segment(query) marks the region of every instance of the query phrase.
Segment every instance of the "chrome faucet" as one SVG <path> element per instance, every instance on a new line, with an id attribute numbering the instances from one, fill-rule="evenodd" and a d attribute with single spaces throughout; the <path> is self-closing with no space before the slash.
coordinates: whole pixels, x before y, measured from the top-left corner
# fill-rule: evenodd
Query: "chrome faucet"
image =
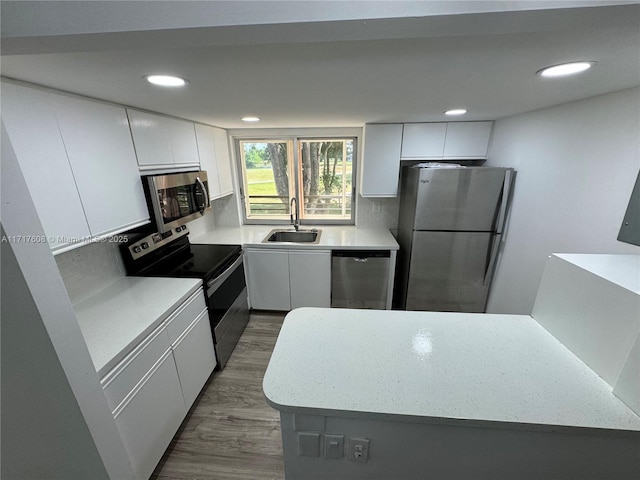
<path id="1" fill-rule="evenodd" d="M 290 213 L 291 223 L 294 227 L 294 228 L 297 232 L 299 228 L 299 211 L 298 202 L 296 197 L 291 198 L 290 207 Z M 295 201 L 295 220 L 294 218 L 294 214 L 293 205 Z"/>

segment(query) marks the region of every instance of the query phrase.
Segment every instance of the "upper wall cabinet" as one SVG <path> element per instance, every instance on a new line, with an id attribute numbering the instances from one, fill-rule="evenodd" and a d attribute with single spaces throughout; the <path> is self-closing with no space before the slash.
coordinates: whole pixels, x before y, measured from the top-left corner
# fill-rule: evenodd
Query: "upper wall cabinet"
<path id="1" fill-rule="evenodd" d="M 486 159 L 493 122 L 488 121 L 486 122 L 464 122 L 448 123 L 447 126 L 443 157 L 445 159 Z"/>
<path id="2" fill-rule="evenodd" d="M 176 169 L 195 168 L 200 167 L 194 124 L 187 121 L 130 109 L 127 109 L 129 119 L 138 162 L 140 170 Z"/>
<path id="3" fill-rule="evenodd" d="M 487 151 L 493 122 L 452 122 L 450 123 L 412 123 L 404 124 L 401 156 L 402 160 L 431 160 L 454 159 L 486 159 Z"/>
<path id="4" fill-rule="evenodd" d="M 148 223 L 149 216 L 124 108 L 2 82 L 2 117 L 46 235 L 54 253 L 60 253 L 88 242 L 91 237 L 102 237 Z"/>
<path id="5" fill-rule="evenodd" d="M 125 108 L 53 94 L 53 101 L 60 130 L 75 179 L 91 234 L 95 236 L 101 236 L 112 232 L 117 229 L 122 230 L 146 223 L 150 218 L 144 194 L 126 114 Z"/>
<path id="6" fill-rule="evenodd" d="M 233 193 L 234 189 L 233 182 L 231 161 L 228 138 L 226 130 L 219 128 L 213 128 L 214 139 L 214 143 L 216 150 L 216 158 L 218 169 L 221 196 Z"/>
<path id="7" fill-rule="evenodd" d="M 393 197 L 397 195 L 400 164 L 400 160 L 473 160 L 486 159 L 493 121 L 489 122 L 423 123 L 391 124 L 366 124 L 364 130 L 364 145 L 362 165 L 360 194 L 364 197 Z"/>
<path id="8" fill-rule="evenodd" d="M 364 130 L 364 145 L 361 164 L 360 187 L 360 194 L 364 197 L 392 197 L 397 196 L 403 124 L 366 124 Z"/>
<path id="9" fill-rule="evenodd" d="M 8 134 L 45 233 L 49 238 L 49 244 L 54 252 L 64 250 L 66 243 L 64 237 L 83 238 L 90 236 L 89 226 L 85 217 L 81 201 L 57 122 L 51 99 L 51 95 L 43 91 L 23 87 L 2 82 L 2 119 Z"/>
<path id="10" fill-rule="evenodd" d="M 196 124 L 195 129 L 201 169 L 207 171 L 208 177 L 210 198 L 215 199 L 228 195 L 233 192 L 233 185 L 227 137 L 226 131 L 222 129 L 201 124 Z"/>
<path id="11" fill-rule="evenodd" d="M 403 129 L 401 155 L 401 159 L 442 159 L 445 147 L 445 140 L 447 132 L 447 123 L 405 123 Z"/>

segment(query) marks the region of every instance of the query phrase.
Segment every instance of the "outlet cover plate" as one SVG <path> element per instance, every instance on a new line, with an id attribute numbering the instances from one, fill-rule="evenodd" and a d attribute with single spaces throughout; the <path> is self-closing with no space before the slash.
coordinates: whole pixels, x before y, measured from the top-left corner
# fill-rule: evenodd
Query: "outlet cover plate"
<path id="1" fill-rule="evenodd" d="M 315 457 L 319 457 L 320 453 L 320 433 L 304 432 L 299 432 L 298 435 L 298 454 L 301 456 Z"/>
<path id="2" fill-rule="evenodd" d="M 370 440 L 365 438 L 357 437 L 350 437 L 349 440 L 349 460 L 355 462 L 366 463 L 368 459 L 369 455 L 369 446 Z"/>

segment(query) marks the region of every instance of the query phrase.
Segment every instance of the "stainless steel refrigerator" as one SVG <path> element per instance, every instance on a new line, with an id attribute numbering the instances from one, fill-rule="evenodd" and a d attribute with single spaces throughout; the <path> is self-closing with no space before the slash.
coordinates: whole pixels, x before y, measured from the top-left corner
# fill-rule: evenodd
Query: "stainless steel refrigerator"
<path id="1" fill-rule="evenodd" d="M 507 215 L 511 188 L 515 175 L 514 169 L 493 167 L 469 167 L 455 168 L 406 166 L 402 168 L 398 236 L 400 246 L 396 284 L 395 306 L 402 309 L 415 310 L 468 312 L 484 312 Z"/>

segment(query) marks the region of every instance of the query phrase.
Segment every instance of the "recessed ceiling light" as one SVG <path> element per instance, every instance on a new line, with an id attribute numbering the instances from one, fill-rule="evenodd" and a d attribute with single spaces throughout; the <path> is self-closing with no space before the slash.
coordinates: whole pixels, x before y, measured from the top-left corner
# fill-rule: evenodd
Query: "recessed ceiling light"
<path id="1" fill-rule="evenodd" d="M 592 67 L 597 62 L 593 61 L 582 61 L 578 62 L 574 62 L 557 65 L 546 67 L 535 73 L 541 77 L 550 78 L 571 75 L 585 71 Z"/>
<path id="2" fill-rule="evenodd" d="M 458 115 L 463 115 L 467 113 L 467 110 L 465 109 L 451 109 L 453 110 L 448 110 L 444 112 L 446 116 L 447 115 L 453 116 Z"/>
<path id="3" fill-rule="evenodd" d="M 259 117 L 251 116 L 245 116 L 247 117 L 243 117 L 241 120 L 245 122 L 256 122 L 260 121 L 260 119 Z"/>
<path id="4" fill-rule="evenodd" d="M 148 75 L 145 77 L 148 82 L 158 86 L 173 87 L 179 87 L 183 86 L 187 84 L 187 80 L 179 77 L 167 75 Z"/>

